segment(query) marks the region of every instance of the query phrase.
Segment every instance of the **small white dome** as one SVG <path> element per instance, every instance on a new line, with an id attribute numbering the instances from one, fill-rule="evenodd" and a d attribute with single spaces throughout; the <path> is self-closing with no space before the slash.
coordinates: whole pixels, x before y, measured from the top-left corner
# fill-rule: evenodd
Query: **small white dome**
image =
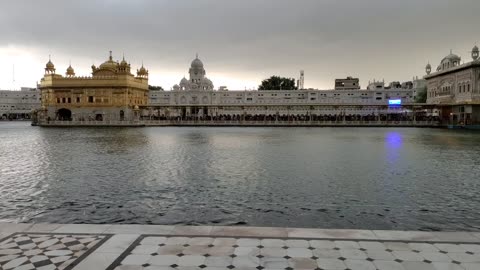
<path id="1" fill-rule="evenodd" d="M 190 82 L 184 77 L 183 77 L 180 82 L 180 85 L 184 84 L 188 84 Z"/>
<path id="2" fill-rule="evenodd" d="M 203 64 L 201 60 L 197 58 L 193 60 L 191 64 L 191 67 L 194 68 L 203 68 Z"/>
<path id="3" fill-rule="evenodd" d="M 460 61 L 461 58 L 457 55 L 451 53 L 445 57 L 444 58 L 442 61 L 442 62 L 449 61 Z"/>

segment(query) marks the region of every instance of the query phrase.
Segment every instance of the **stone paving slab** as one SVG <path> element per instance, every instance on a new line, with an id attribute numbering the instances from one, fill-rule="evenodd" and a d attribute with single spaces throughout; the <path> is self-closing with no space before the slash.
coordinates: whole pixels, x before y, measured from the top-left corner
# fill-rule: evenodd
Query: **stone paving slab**
<path id="1" fill-rule="evenodd" d="M 480 243 L 411 242 L 407 241 L 343 239 L 326 239 L 320 240 L 308 238 L 292 238 L 205 236 L 142 235 L 109 266 L 106 270 L 159 269 L 247 269 L 251 270 L 274 269 L 280 270 L 307 269 L 340 269 L 344 270 L 353 269 L 384 269 L 413 270 L 430 269 L 434 270 L 451 269 L 480 269 Z"/>
<path id="2" fill-rule="evenodd" d="M 86 224 L 28 224 L 0 223 L 0 235 L 6 235 L 16 232 L 47 232 L 70 233 L 96 233 L 119 234 L 151 234 L 174 235 L 188 235 L 197 236 L 201 235 L 220 236 L 255 237 L 305 238 L 342 239 L 394 240 L 437 242 L 480 242 L 480 232 L 435 232 L 413 231 L 368 230 L 328 229 L 292 228 L 270 227 L 225 226 L 182 226 L 160 225 L 118 225 L 102 224 L 98 225 Z"/>
<path id="3" fill-rule="evenodd" d="M 142 225 L 28 224 L 0 223 L 0 252 L 0 269 L 15 269 L 22 270 L 34 269 L 45 270 L 52 269 L 92 270 L 101 269 L 117 270 L 164 269 L 177 270 L 210 269 L 215 270 L 226 269 L 265 270 L 322 269 L 431 269 L 435 270 L 470 269 L 480 270 L 480 232 L 438 232 L 326 229 L 279 228 L 259 227 L 197 226 Z M 81 237 L 85 237 L 88 246 L 78 252 L 69 253 L 69 246 L 61 243 L 64 238 L 66 242 L 77 243 Z M 38 240 L 37 249 L 30 242 L 34 238 Z M 76 248 L 82 247 L 76 244 Z"/>

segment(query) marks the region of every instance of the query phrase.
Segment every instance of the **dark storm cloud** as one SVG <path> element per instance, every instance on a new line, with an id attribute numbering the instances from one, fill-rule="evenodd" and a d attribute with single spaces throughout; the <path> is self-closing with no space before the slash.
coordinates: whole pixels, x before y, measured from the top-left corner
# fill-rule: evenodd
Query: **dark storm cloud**
<path id="1" fill-rule="evenodd" d="M 452 48 L 465 58 L 467 52 L 480 37 L 478 32 L 480 0 L 404 0 L 400 1 L 380 0 L 351 1 L 321 0 L 257 0 L 230 1 L 222 0 L 160 1 L 3 1 L 0 5 L 0 46 L 24 46 L 37 49 L 41 52 L 76 56 L 88 60 L 105 58 L 106 51 L 113 50 L 119 55 L 124 51 L 129 59 L 143 59 L 147 61 L 151 70 L 178 70 L 182 76 L 190 59 L 198 52 L 208 68 L 206 72 L 220 72 L 255 80 L 273 73 L 295 77 L 299 69 L 306 69 L 308 87 L 331 87 L 334 78 L 350 74 L 361 78 L 364 86 L 369 79 L 384 77 L 391 80 L 406 80 L 415 75 L 422 75 L 423 67 L 428 59 L 434 64 Z"/>

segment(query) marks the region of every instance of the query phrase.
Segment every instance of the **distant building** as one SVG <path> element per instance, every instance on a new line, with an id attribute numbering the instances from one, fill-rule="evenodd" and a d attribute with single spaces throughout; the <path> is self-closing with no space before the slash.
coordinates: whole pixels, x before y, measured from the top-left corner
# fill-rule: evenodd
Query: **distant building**
<path id="1" fill-rule="evenodd" d="M 477 46 L 474 46 L 471 52 L 472 61 L 462 64 L 459 56 L 451 53 L 442 59 L 435 72 L 432 73 L 432 68 L 429 62 L 425 69 L 427 74 L 425 77 L 427 84 L 427 103 L 432 104 L 443 104 L 445 109 L 442 110 L 445 118 L 449 117 L 452 124 L 480 124 L 480 67 L 479 50 Z"/>
<path id="2" fill-rule="evenodd" d="M 151 99 L 149 104 L 142 112 L 144 116 L 154 115 L 158 116 L 187 118 L 196 117 L 213 117 L 221 115 L 309 115 L 347 114 L 363 115 L 397 113 L 404 113 L 405 111 L 402 106 L 389 106 L 390 100 L 394 100 L 405 106 L 414 106 L 414 91 L 413 87 L 389 89 L 382 82 L 378 88 L 373 86 L 367 90 L 360 90 L 358 79 L 350 77 L 341 80 L 341 90 L 323 90 L 313 89 L 257 91 L 251 90 L 228 90 L 222 86 L 217 90 L 213 90 L 213 85 L 202 76 L 205 72 L 204 66 L 200 59 L 196 58 L 192 62 L 190 69 L 190 80 L 182 79 L 183 84 L 174 86 L 172 91 L 159 91 L 155 93 L 155 99 Z M 196 71 L 200 76 L 194 76 Z"/>
<path id="3" fill-rule="evenodd" d="M 213 90 L 214 87 L 212 81 L 205 76 L 206 74 L 202 61 L 197 57 L 192 61 L 191 66 L 189 70 L 189 77 L 188 81 L 184 76 L 179 83 L 173 86 L 173 90 Z"/>
<path id="4" fill-rule="evenodd" d="M 345 79 L 335 79 L 335 90 L 358 90 L 360 89 L 359 80 L 358 78 L 354 78 L 349 76 Z"/>
<path id="5" fill-rule="evenodd" d="M 32 88 L 22 87 L 20 91 L 4 90 L 0 90 L 0 119 L 30 119 L 32 111 L 36 109 L 40 108 L 40 92 L 37 88 Z"/>
<path id="6" fill-rule="evenodd" d="M 426 80 L 422 79 L 418 79 L 418 77 L 414 77 L 412 81 L 402 82 L 396 81 L 392 82 L 387 86 L 386 87 L 384 81 L 377 81 L 369 82 L 367 88 L 367 90 L 399 90 L 399 89 L 404 90 L 411 90 L 414 101 L 417 94 L 417 91 L 425 87 L 426 83 Z"/>
<path id="7" fill-rule="evenodd" d="M 265 91 L 247 90 L 230 90 L 224 86 L 215 91 L 213 84 L 207 77 L 203 62 L 197 56 L 191 63 L 189 71 L 189 79 L 183 78 L 178 85 L 174 85 L 172 91 L 148 91 L 148 71 L 142 66 L 137 72 L 137 77 L 130 73 L 130 65 L 124 60 L 117 62 L 110 58 L 98 67 L 92 65 L 92 77 L 76 77 L 73 68 L 69 66 L 65 76 L 57 75 L 52 61 L 47 62 L 44 76 L 40 84 L 42 108 L 35 114 L 40 121 L 33 122 L 46 125 L 48 121 L 61 120 L 51 124 L 65 121 L 90 122 L 101 125 L 129 123 L 107 122 L 112 121 L 150 119 L 216 119 L 288 119 L 292 116 L 296 119 L 314 119 L 317 115 L 329 120 L 334 114 L 338 117 L 373 119 L 405 119 L 414 115 L 416 108 L 414 93 L 416 82 L 399 83 L 395 82 L 386 87 L 383 81 L 370 83 L 366 89 L 360 89 L 358 78 L 349 77 L 335 81 L 339 89 L 331 90 L 306 89 L 292 90 L 269 90 Z M 141 124 L 139 121 L 132 124 Z"/>
<path id="8" fill-rule="evenodd" d="M 38 117 L 42 119 L 59 120 L 94 120 L 98 121 L 121 120 L 131 120 L 138 116 L 139 106 L 143 105 L 147 105 L 149 97 L 148 80 L 148 72 L 143 66 L 137 70 L 137 74 L 135 77 L 131 72 L 131 66 L 124 59 L 120 62 L 112 60 L 111 51 L 109 59 L 97 67 L 93 64 L 91 77 L 76 76 L 74 70 L 71 65 L 67 68 L 65 76 L 57 74 L 53 63 L 49 59 L 45 69 L 45 74 L 40 83 L 42 109 L 37 113 Z"/>

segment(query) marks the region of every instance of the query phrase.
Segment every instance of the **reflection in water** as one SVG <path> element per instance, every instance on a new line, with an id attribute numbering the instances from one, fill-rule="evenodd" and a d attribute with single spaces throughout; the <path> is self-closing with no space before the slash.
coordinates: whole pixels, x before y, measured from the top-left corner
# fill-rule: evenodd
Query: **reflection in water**
<path id="1" fill-rule="evenodd" d="M 398 132 L 394 131 L 390 132 L 386 132 L 386 137 L 385 142 L 386 140 L 387 147 L 393 151 L 395 149 L 401 148 L 402 144 L 402 134 Z"/>
<path id="2" fill-rule="evenodd" d="M 403 141 L 402 134 L 396 131 L 388 131 L 385 135 L 385 142 L 386 158 L 388 162 L 388 165 L 390 170 L 395 169 L 395 165 L 399 162 L 399 158 L 401 158 L 401 154 L 399 153 L 401 150 Z"/>
<path id="3" fill-rule="evenodd" d="M 93 128 L 56 129 L 30 127 L 27 123 L 1 122 L 0 130 L 0 220 L 32 222 L 176 224 L 208 224 L 339 228 L 433 230 L 480 230 L 479 187 L 476 178 L 480 173 L 480 136 L 476 133 L 431 129 L 335 128 Z"/>

